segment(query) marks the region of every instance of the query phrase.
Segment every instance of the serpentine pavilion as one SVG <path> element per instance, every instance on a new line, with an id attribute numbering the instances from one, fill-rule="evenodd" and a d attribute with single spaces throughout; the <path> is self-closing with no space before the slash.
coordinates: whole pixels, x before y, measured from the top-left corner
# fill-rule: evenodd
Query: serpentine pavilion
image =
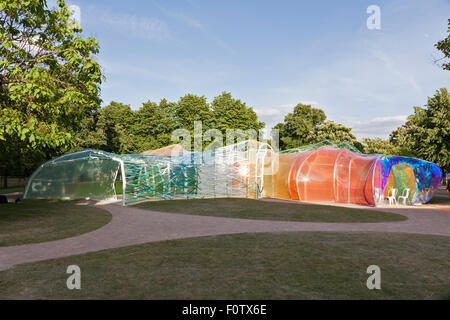
<path id="1" fill-rule="evenodd" d="M 436 164 L 413 158 L 375 154 L 364 154 L 349 144 L 326 141 L 298 148 L 277 152 L 268 144 L 254 140 L 248 140 L 231 145 L 201 152 L 190 152 L 177 145 L 138 154 L 117 154 L 91 149 L 64 154 L 41 165 L 30 177 L 23 198 L 78 199 L 88 198 L 98 200 L 110 199 L 121 200 L 124 206 L 145 201 L 184 199 L 223 198 L 227 197 L 259 199 L 264 197 L 299 201 L 348 203 L 372 206 L 404 204 L 408 205 L 423 204 L 431 199 L 441 183 L 442 171 Z"/>

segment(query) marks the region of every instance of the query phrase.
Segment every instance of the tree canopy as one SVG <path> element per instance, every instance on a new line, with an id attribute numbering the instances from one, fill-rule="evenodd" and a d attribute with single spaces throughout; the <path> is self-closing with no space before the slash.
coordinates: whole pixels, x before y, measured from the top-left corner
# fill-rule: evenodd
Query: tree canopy
<path id="1" fill-rule="evenodd" d="M 99 50 L 99 45 L 94 38 L 83 39 L 81 35 L 82 30 L 70 20 L 70 11 L 63 1 L 58 1 L 56 9 L 48 9 L 44 0 L 0 0 L 0 13 L 0 77 L 1 81 L 0 92 L 0 141 L 7 144 L 22 144 L 26 147 L 35 148 L 53 148 L 70 145 L 72 141 L 72 132 L 77 128 L 79 121 L 98 107 L 101 101 L 99 96 L 102 77 L 100 66 L 93 57 Z"/>
<path id="2" fill-rule="evenodd" d="M 391 139 L 395 146 L 402 148 L 402 150 L 406 150 L 407 154 L 438 164 L 444 172 L 450 172 L 450 95 L 445 87 L 436 91 L 434 96 L 429 98 L 425 107 L 414 107 L 414 114 L 410 115 L 406 123 L 393 132 Z"/>
<path id="3" fill-rule="evenodd" d="M 380 138 L 364 138 L 363 137 L 362 142 L 364 153 L 368 154 L 377 153 L 377 154 L 392 155 L 396 154 L 396 152 L 392 143 L 388 140 L 387 140 Z"/>
<path id="4" fill-rule="evenodd" d="M 446 38 L 436 43 L 435 46 L 437 49 L 443 53 L 443 57 L 440 59 L 437 61 L 444 60 L 444 61 L 441 65 L 444 70 L 450 70 L 450 61 L 449 63 L 450 55 L 450 19 L 448 19 L 448 27 L 447 31 L 449 34 Z"/>
<path id="5" fill-rule="evenodd" d="M 295 148 L 309 143 L 311 133 L 315 127 L 325 121 L 326 116 L 323 110 L 299 103 L 294 107 L 293 112 L 287 114 L 284 119 L 284 122 L 277 124 L 274 128 L 279 130 L 280 140 L 280 148 L 283 149 Z"/>
<path id="6" fill-rule="evenodd" d="M 172 139 L 172 132 L 177 129 L 186 129 L 192 137 L 194 136 L 194 121 L 201 121 L 203 136 L 208 129 L 218 129 L 225 139 L 227 129 L 238 129 L 245 130 L 252 129 L 259 131 L 265 124 L 258 121 L 256 113 L 244 103 L 239 100 L 232 98 L 231 94 L 224 92 L 209 103 L 205 96 L 199 96 L 192 94 L 187 94 L 175 102 L 169 102 L 164 98 L 158 103 L 147 101 L 137 110 L 133 110 L 130 105 L 114 102 L 100 109 L 92 115 L 84 119 L 81 130 L 75 135 L 76 143 L 72 150 L 92 147 L 111 152 L 120 153 L 140 153 L 144 151 L 163 147 L 173 143 Z M 201 148 L 206 147 L 210 142 L 205 139 Z M 193 139 L 190 146 L 185 146 L 193 148 Z"/>
<path id="7" fill-rule="evenodd" d="M 341 124 L 336 123 L 333 121 L 326 121 L 316 126 L 315 126 L 309 138 L 309 143 L 316 143 L 324 140 L 328 140 L 336 142 L 347 142 L 356 146 L 357 142 L 356 138 L 351 131 L 353 130 Z"/>
<path id="8" fill-rule="evenodd" d="M 0 0 L 0 163 L 4 177 L 12 174 L 27 175 L 40 163 L 57 154 L 75 143 L 74 134 L 80 128 L 80 124 L 87 125 L 100 104 L 100 85 L 103 79 L 100 66 L 94 59 L 99 50 L 99 45 L 94 38 L 82 38 L 81 28 L 70 19 L 71 13 L 63 1 L 58 1 L 55 9 L 49 9 L 44 0 Z"/>
<path id="9" fill-rule="evenodd" d="M 347 142 L 354 145 L 361 150 L 361 145 L 351 131 L 351 129 L 341 124 L 338 124 L 332 121 L 326 121 L 326 116 L 324 111 L 318 108 L 314 108 L 310 105 L 306 105 L 299 103 L 294 107 L 294 111 L 285 116 L 283 123 L 277 124 L 274 128 L 279 130 L 280 140 L 280 146 L 281 150 L 299 147 L 307 144 L 316 143 L 324 140 L 328 140 L 336 142 Z"/>

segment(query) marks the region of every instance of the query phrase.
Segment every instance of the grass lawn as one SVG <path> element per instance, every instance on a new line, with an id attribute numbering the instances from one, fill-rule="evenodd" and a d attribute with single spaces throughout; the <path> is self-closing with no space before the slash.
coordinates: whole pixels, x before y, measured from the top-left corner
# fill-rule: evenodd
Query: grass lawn
<path id="1" fill-rule="evenodd" d="M 0 246 L 7 246 L 48 241 L 70 237 L 85 233 L 99 228 L 107 223 L 111 220 L 111 215 L 106 211 L 94 207 L 77 205 L 75 201 L 45 200 L 25 200 L 18 204 L 4 204 L 0 205 Z"/>
<path id="2" fill-rule="evenodd" d="M 5 299 L 223 299 L 450 299 L 450 237 L 403 234 L 373 233 L 343 233 L 293 232 L 289 233 L 268 233 L 213 236 L 145 244 L 23 265 L 0 272 L 0 298 Z M 81 290 L 68 290 L 66 286 L 66 269 L 71 263 L 81 267 Z M 367 267 L 374 264 L 381 268 L 381 290 L 367 290 Z"/>
<path id="3" fill-rule="evenodd" d="M 24 192 L 25 187 L 12 187 L 14 188 L 0 189 L 0 194 L 5 194 L 19 192 Z"/>
<path id="4" fill-rule="evenodd" d="M 329 222 L 370 222 L 393 221 L 402 221 L 408 219 L 402 215 L 372 210 L 320 205 L 316 205 L 296 203 L 273 202 L 249 199 L 229 198 L 218 198 L 216 199 L 178 200 L 156 201 L 137 204 L 136 207 L 157 211 L 172 213 L 180 213 L 198 215 L 237 218 L 257 219 L 287 221 Z"/>

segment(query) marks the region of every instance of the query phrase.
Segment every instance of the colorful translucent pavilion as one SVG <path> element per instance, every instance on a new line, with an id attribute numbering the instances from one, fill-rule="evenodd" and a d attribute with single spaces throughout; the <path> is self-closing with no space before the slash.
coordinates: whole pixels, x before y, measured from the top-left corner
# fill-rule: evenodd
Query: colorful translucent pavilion
<path id="1" fill-rule="evenodd" d="M 26 198 L 50 198 L 73 199 L 85 198 L 100 199 L 117 199 L 116 182 L 119 175 L 122 181 L 122 201 L 124 205 L 151 200 L 188 199 L 226 197 L 253 198 L 268 197 L 301 201 L 350 203 L 374 206 L 384 204 L 386 198 L 393 195 L 402 196 L 405 204 L 421 204 L 429 201 L 439 186 L 442 176 L 440 168 L 435 164 L 425 161 L 411 158 L 373 154 L 363 154 L 349 144 L 337 144 L 325 141 L 321 143 L 276 153 L 268 144 L 251 140 L 228 146 L 201 152 L 178 152 L 172 156 L 130 154 L 121 155 L 90 149 L 66 154 L 45 163 L 38 168 L 30 178 L 24 196 Z"/>

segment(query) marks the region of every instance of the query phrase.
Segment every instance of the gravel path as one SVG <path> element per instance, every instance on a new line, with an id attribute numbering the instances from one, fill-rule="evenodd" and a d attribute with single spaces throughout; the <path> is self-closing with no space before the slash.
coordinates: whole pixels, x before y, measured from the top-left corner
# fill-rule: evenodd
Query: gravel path
<path id="1" fill-rule="evenodd" d="M 9 268 L 15 265 L 25 263 L 69 256 L 138 244 L 168 240 L 204 236 L 253 232 L 323 231 L 340 232 L 356 232 L 365 231 L 411 233 L 450 236 L 450 210 L 420 209 L 415 208 L 407 209 L 400 209 L 384 208 L 380 210 L 402 214 L 407 216 L 409 220 L 397 222 L 363 223 L 329 223 L 295 222 L 242 219 L 190 215 L 156 212 L 132 207 L 125 207 L 115 204 L 107 204 L 98 206 L 112 213 L 112 219 L 110 223 L 97 230 L 79 236 L 48 242 L 6 247 L 0 247 L 0 270 Z"/>

